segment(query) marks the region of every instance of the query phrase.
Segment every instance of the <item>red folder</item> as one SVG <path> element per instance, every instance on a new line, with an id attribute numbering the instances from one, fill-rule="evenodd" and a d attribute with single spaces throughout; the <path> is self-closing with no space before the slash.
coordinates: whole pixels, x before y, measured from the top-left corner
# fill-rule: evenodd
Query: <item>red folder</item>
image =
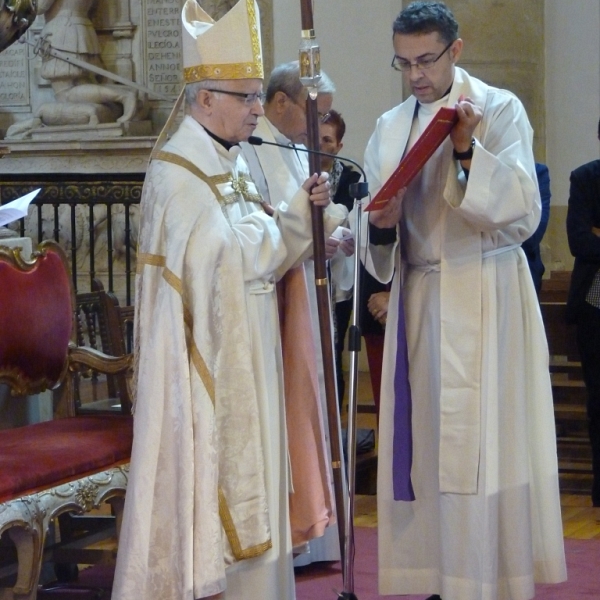
<path id="1" fill-rule="evenodd" d="M 398 191 L 409 184 L 443 141 L 448 136 L 458 117 L 454 108 L 442 107 L 413 146 L 401 161 L 393 173 L 380 189 L 374 198 L 364 210 L 368 211 L 381 209 Z"/>

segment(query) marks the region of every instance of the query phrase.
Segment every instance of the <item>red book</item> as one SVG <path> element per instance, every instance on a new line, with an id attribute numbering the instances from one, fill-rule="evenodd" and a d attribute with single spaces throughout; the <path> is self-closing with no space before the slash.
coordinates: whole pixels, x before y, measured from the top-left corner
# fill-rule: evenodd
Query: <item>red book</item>
<path id="1" fill-rule="evenodd" d="M 409 184 L 448 135 L 458 119 L 455 108 L 441 107 L 423 133 L 401 161 L 397 168 L 380 189 L 374 198 L 364 210 L 368 211 L 381 209 L 398 191 Z"/>

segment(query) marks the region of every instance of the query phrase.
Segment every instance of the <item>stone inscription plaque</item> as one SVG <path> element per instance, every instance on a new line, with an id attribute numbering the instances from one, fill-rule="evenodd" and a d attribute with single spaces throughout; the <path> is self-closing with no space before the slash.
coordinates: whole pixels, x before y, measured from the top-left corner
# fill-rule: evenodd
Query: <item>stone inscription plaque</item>
<path id="1" fill-rule="evenodd" d="M 30 99 L 28 71 L 27 48 L 26 44 L 15 43 L 0 53 L 0 111 L 6 107 L 29 106 Z"/>
<path id="2" fill-rule="evenodd" d="M 146 0 L 145 6 L 146 30 L 147 79 L 148 87 L 160 93 L 176 97 L 180 92 L 182 85 L 182 72 L 183 66 L 181 32 L 181 0 Z"/>

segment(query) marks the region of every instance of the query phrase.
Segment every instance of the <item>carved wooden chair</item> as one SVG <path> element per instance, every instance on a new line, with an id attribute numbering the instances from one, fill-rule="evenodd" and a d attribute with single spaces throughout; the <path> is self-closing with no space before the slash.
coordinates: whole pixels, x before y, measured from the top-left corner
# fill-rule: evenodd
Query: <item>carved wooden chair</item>
<path id="1" fill-rule="evenodd" d="M 36 598 L 46 536 L 51 520 L 67 511 L 86 512 L 106 501 L 112 503 L 119 523 L 126 486 L 132 439 L 132 416 L 123 414 L 82 414 L 73 397 L 73 375 L 90 368 L 113 376 L 127 374 L 131 366 L 131 355 L 112 357 L 100 351 L 73 343 L 75 301 L 65 254 L 54 242 L 44 242 L 29 262 L 22 259 L 18 251 L 0 247 L 0 383 L 8 384 L 14 395 L 23 396 L 60 386 L 58 413 L 62 418 L 0 431 L 0 534 L 6 531 L 15 544 L 18 562 L 16 583 L 10 589 L 0 590 L 0 597 L 28 600 Z"/>
<path id="2" fill-rule="evenodd" d="M 77 293 L 75 305 L 75 341 L 77 345 L 96 349 L 110 356 L 123 356 L 127 354 L 123 316 L 133 310 L 133 307 L 120 307 L 115 295 L 105 291 L 103 285 L 98 279 L 93 279 L 91 292 Z M 72 382 L 75 405 L 80 414 L 87 413 L 93 414 L 104 411 L 131 414 L 132 404 L 129 389 L 129 380 L 128 373 L 124 372 L 113 375 L 102 375 L 92 369 L 75 372 Z"/>

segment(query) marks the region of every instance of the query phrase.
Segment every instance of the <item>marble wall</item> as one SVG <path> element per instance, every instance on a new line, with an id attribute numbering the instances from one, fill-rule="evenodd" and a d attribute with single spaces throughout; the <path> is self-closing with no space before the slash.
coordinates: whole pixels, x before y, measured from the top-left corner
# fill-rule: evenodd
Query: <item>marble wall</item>
<path id="1" fill-rule="evenodd" d="M 460 34 L 465 43 L 460 65 L 477 77 L 492 85 L 512 91 L 523 102 L 535 133 L 534 148 L 536 159 L 540 162 L 545 162 L 545 97 L 544 82 L 545 78 L 544 59 L 544 0 L 530 0 L 526 2 L 519 0 L 453 0 L 450 4 L 460 26 Z"/>

